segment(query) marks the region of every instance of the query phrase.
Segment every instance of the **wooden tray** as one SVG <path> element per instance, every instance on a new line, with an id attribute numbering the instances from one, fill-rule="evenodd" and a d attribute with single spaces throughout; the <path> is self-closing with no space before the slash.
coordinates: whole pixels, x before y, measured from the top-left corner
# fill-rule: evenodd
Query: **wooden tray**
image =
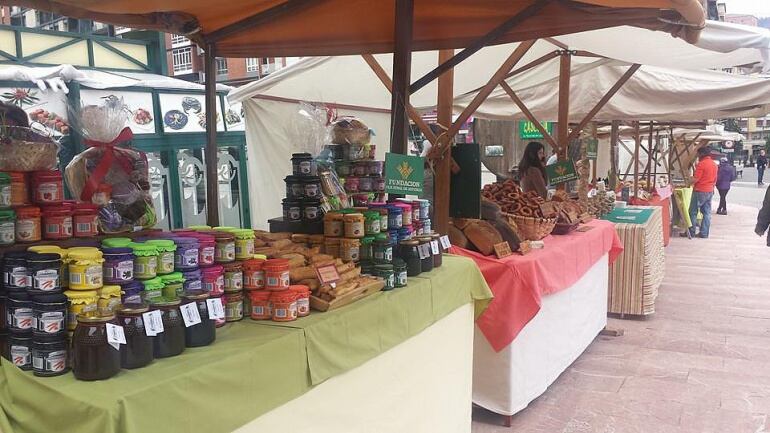
<path id="1" fill-rule="evenodd" d="M 346 305 L 350 304 L 382 290 L 385 285 L 384 280 L 380 278 L 368 277 L 364 277 L 365 279 L 361 282 L 357 288 L 346 294 L 331 301 L 327 301 L 315 296 L 310 296 L 310 304 L 312 309 L 324 312 L 336 309 Z"/>

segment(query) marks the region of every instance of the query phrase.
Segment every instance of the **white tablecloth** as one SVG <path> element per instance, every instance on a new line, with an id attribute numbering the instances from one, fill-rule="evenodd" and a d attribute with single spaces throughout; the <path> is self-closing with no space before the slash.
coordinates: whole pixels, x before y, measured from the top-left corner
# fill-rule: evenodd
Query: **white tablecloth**
<path id="1" fill-rule="evenodd" d="M 295 433 L 421 433 L 469 433 L 471 429 L 471 383 L 473 348 L 473 304 L 461 307 L 412 338 L 358 367 L 319 385 L 300 397 L 261 416 L 237 431 L 242 433 L 290 432 Z"/>
<path id="2" fill-rule="evenodd" d="M 576 284 L 569 288 L 543 298 L 541 309 L 509 346 L 497 353 L 492 348 L 476 326 L 474 349 L 473 401 L 480 406 L 503 415 L 512 415 L 523 409 L 532 401 L 543 393 L 556 379 L 588 346 L 607 323 L 608 272 L 608 255 L 604 255 Z"/>

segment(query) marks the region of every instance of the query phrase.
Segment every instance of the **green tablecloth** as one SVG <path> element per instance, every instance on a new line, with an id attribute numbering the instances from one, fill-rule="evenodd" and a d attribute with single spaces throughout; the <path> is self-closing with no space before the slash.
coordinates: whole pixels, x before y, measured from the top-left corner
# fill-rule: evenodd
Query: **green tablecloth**
<path id="1" fill-rule="evenodd" d="M 230 432 L 274 408 L 301 395 L 323 381 L 357 366 L 415 335 L 460 306 L 476 301 L 477 313 L 483 310 L 493 297 L 476 265 L 469 259 L 445 255 L 444 266 L 420 277 L 411 279 L 407 287 L 388 292 L 381 292 L 343 308 L 325 313 L 314 312 L 308 317 L 286 324 L 247 320 L 219 329 L 215 344 L 205 348 L 188 349 L 178 357 L 157 360 L 147 367 L 137 370 L 124 370 L 114 378 L 99 382 L 76 381 L 71 374 L 53 378 L 38 378 L 27 372 L 23 372 L 4 360 L 0 364 L 0 429 L 3 433 L 42 432 L 112 433 L 117 432 L 203 432 L 207 433 Z"/>
<path id="2" fill-rule="evenodd" d="M 645 224 L 649 219 L 653 212 L 653 209 L 642 209 L 631 206 L 626 208 L 618 208 L 603 216 L 602 219 L 615 223 L 636 224 Z"/>

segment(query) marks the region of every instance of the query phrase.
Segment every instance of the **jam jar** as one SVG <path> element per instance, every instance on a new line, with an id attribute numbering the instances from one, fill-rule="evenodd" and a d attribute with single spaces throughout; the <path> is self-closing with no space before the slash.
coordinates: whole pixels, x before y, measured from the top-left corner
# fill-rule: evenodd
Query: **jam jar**
<path id="1" fill-rule="evenodd" d="M 76 328 L 72 340 L 73 354 L 73 373 L 77 379 L 88 381 L 107 379 L 116 375 L 121 368 L 120 350 L 115 348 L 108 343 L 107 323 L 115 324 L 115 315 L 101 316 L 94 316 L 78 315 Z"/>
<path id="2" fill-rule="evenodd" d="M 209 317 L 207 301 L 209 294 L 202 290 L 194 292 L 186 293 L 182 298 L 181 304 L 185 305 L 189 303 L 196 303 L 199 313 L 201 319 L 201 323 L 185 328 L 185 341 L 186 347 L 198 347 L 210 345 L 215 341 L 216 333 L 215 321 Z"/>
<path id="3" fill-rule="evenodd" d="M 143 314 L 149 312 L 149 305 L 142 303 L 131 303 L 122 305 L 116 310 L 116 314 L 119 325 L 123 326 L 127 344 L 121 348 L 120 355 L 121 367 L 127 369 L 131 369 L 143 367 L 149 364 L 154 358 L 152 337 L 148 337 Z"/>
<path id="4" fill-rule="evenodd" d="M 431 240 L 430 236 L 422 236 L 417 239 L 419 242 L 419 248 L 423 248 L 423 257 L 425 257 L 421 259 L 421 272 L 430 272 L 433 268 L 433 258 L 430 246 Z"/>
<path id="5" fill-rule="evenodd" d="M 166 300 L 161 298 L 151 302 L 151 309 L 161 311 L 164 332 L 157 335 L 153 338 L 154 354 L 155 358 L 162 358 L 176 356 L 183 352 L 185 348 L 185 333 L 183 319 L 180 310 L 180 300 Z"/>
<path id="6" fill-rule="evenodd" d="M 430 234 L 431 241 L 431 245 L 433 256 L 433 267 L 436 268 L 441 267 L 443 260 L 443 254 L 442 249 L 440 243 L 440 235 L 436 233 Z"/>
<path id="7" fill-rule="evenodd" d="M 418 249 L 419 241 L 412 239 L 400 242 L 399 247 L 399 257 L 407 264 L 407 273 L 408 277 L 418 276 L 421 272 L 421 261 Z"/>
<path id="8" fill-rule="evenodd" d="M 32 310 L 33 314 L 32 319 L 32 327 L 35 338 L 42 337 L 52 337 L 65 338 L 67 329 L 67 297 L 60 293 L 58 294 L 32 295 L 31 300 Z"/>
<path id="9" fill-rule="evenodd" d="M 35 337 L 32 346 L 31 354 L 32 356 L 33 374 L 36 376 L 47 377 L 58 376 L 67 373 L 69 369 L 68 343 L 64 337 Z"/>
<path id="10" fill-rule="evenodd" d="M 7 292 L 6 309 L 6 318 L 8 329 L 13 333 L 30 335 L 33 331 L 34 320 L 32 304 L 30 296 L 25 290 L 11 290 Z"/>
<path id="11" fill-rule="evenodd" d="M 7 353 L 11 362 L 16 366 L 23 370 L 30 370 L 33 368 L 32 363 L 32 358 L 31 354 L 32 348 L 32 337 L 29 335 L 18 334 L 11 332 L 11 333 L 8 339 L 8 346 Z"/>

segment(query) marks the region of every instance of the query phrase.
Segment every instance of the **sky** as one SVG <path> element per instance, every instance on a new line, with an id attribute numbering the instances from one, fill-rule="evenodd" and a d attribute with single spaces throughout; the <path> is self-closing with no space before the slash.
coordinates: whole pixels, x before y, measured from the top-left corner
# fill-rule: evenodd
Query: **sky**
<path id="1" fill-rule="evenodd" d="M 770 0 L 722 0 L 726 5 L 728 14 L 751 14 L 760 17 L 770 17 Z"/>

